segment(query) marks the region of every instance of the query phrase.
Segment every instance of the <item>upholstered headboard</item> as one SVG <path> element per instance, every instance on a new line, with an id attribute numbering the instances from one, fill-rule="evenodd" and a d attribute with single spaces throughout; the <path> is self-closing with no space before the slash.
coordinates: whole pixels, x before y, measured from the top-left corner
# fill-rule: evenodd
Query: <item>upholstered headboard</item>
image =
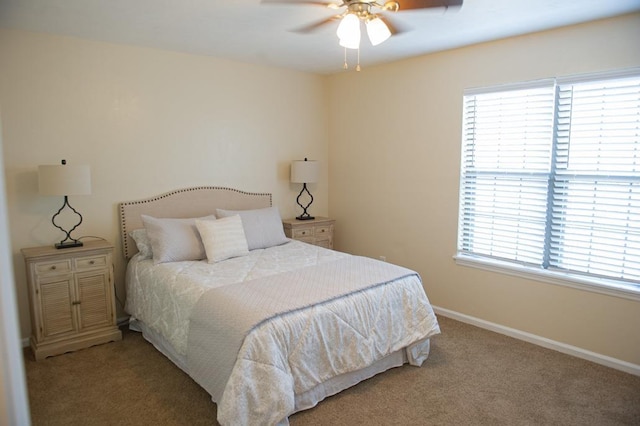
<path id="1" fill-rule="evenodd" d="M 229 188 L 204 186 L 176 190 L 149 198 L 119 203 L 123 252 L 125 258 L 130 259 L 138 250 L 130 235 L 130 231 L 144 227 L 140 214 L 163 218 L 183 218 L 200 217 L 215 214 L 216 208 L 232 210 L 244 210 L 270 207 L 272 203 L 272 195 L 268 193 L 251 193 Z"/>

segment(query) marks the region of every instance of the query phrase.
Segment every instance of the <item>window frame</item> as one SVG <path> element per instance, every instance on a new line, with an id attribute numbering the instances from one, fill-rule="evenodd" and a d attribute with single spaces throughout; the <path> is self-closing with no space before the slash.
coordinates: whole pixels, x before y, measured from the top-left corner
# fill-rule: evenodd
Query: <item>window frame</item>
<path id="1" fill-rule="evenodd" d="M 516 260 L 504 260 L 482 255 L 465 252 L 461 250 L 461 236 L 463 220 L 462 213 L 465 185 L 463 178 L 465 155 L 465 119 L 463 119 L 461 143 L 461 153 L 460 176 L 458 200 L 458 224 L 456 246 L 456 254 L 452 257 L 458 265 L 486 270 L 537 281 L 633 300 L 640 301 L 640 284 L 584 274 L 553 270 L 520 263 Z M 557 95 L 558 86 L 562 85 L 634 77 L 640 77 L 640 67 L 628 69 L 544 79 L 521 83 L 507 84 L 481 88 L 465 89 L 463 97 L 463 104 L 466 97 L 481 94 L 486 94 L 524 89 L 533 89 L 554 84 Z M 555 140 L 551 155 L 555 156 Z M 552 131 L 555 131 L 555 111 Z M 549 189 L 547 193 L 551 197 L 554 192 Z M 551 225 L 547 220 L 547 226 Z"/>

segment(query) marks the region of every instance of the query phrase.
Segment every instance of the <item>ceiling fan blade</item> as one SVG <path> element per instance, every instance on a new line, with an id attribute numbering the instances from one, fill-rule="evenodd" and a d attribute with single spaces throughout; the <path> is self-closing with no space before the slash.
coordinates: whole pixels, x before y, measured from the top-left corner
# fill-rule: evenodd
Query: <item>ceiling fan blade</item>
<path id="1" fill-rule="evenodd" d="M 314 31 L 327 24 L 339 19 L 341 15 L 336 15 L 330 17 L 299 28 L 294 29 L 291 31 L 298 33 L 309 33 Z"/>
<path id="2" fill-rule="evenodd" d="M 463 4 L 463 0 L 397 0 L 399 4 L 399 11 L 403 11 L 415 9 L 434 8 L 447 7 L 458 7 Z"/>

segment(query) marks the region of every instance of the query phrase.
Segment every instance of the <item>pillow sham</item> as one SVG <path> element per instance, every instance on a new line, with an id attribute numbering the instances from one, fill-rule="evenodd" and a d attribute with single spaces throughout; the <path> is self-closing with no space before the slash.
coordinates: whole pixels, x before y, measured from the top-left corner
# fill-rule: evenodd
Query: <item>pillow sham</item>
<path id="1" fill-rule="evenodd" d="M 266 248 L 283 244 L 290 240 L 285 236 L 281 217 L 279 211 L 275 206 L 266 208 L 251 210 L 238 210 L 240 211 L 217 209 L 216 214 L 218 218 L 239 215 L 241 219 L 248 245 L 249 250 Z"/>
<path id="2" fill-rule="evenodd" d="M 206 254 L 209 263 L 216 263 L 230 258 L 248 255 L 249 253 L 247 242 L 241 219 L 239 215 L 234 215 L 213 221 L 197 219 L 195 222 L 202 239 Z"/>
<path id="3" fill-rule="evenodd" d="M 147 235 L 147 231 L 143 228 L 139 228 L 141 229 L 136 229 L 130 232 L 129 234 L 134 241 L 138 250 L 140 260 L 141 259 L 151 259 L 153 255 L 152 249 Z"/>
<path id="4" fill-rule="evenodd" d="M 156 264 L 168 262 L 198 260 L 206 259 L 206 254 L 198 231 L 195 224 L 196 218 L 157 218 L 145 215 L 141 215 L 142 220 L 150 243 L 154 262 Z M 216 220 L 215 216 L 211 215 L 200 219 L 212 221 Z"/>

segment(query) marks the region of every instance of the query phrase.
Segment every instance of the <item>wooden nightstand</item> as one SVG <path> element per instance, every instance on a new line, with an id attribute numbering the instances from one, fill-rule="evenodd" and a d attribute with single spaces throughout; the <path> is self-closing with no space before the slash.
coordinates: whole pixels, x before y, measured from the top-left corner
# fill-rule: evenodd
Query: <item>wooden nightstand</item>
<path id="1" fill-rule="evenodd" d="M 22 250 L 26 265 L 32 326 L 30 344 L 36 360 L 111 341 L 121 340 L 122 335 L 117 326 L 115 314 L 115 300 L 113 280 L 113 246 L 105 241 L 91 241 L 84 243 L 84 247 L 57 249 L 51 246 L 28 248 Z"/>
<path id="2" fill-rule="evenodd" d="M 323 217 L 317 217 L 312 220 L 305 220 L 289 219 L 283 220 L 284 231 L 286 236 L 293 239 L 324 247 L 324 248 L 333 249 L 333 235 L 335 220 Z"/>

